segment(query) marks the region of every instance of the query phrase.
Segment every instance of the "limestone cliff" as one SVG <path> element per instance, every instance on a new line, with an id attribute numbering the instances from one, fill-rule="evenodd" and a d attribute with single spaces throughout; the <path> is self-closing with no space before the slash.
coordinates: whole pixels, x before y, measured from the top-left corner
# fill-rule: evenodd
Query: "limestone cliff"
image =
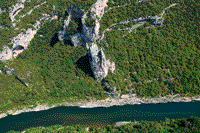
<path id="1" fill-rule="evenodd" d="M 103 78 L 104 78 L 107 76 L 108 72 L 108 70 L 111 70 L 113 73 L 115 69 L 115 63 L 110 63 L 110 61 L 109 59 L 107 60 L 103 51 L 101 47 L 100 50 L 95 42 L 99 37 L 99 35 L 100 21 L 104 14 L 104 9 L 107 5 L 108 0 L 97 0 L 97 1 L 92 7 L 90 13 L 91 11 L 91 16 L 88 16 L 92 19 L 95 19 L 95 23 L 92 33 L 89 35 L 92 36 L 91 42 L 92 41 L 91 45 L 88 46 L 88 53 L 90 61 L 91 68 L 93 72 L 95 78 L 97 82 L 101 82 Z M 87 28 L 84 22 L 84 17 L 83 20 L 83 25 L 85 26 L 85 30 Z"/>
<path id="2" fill-rule="evenodd" d="M 11 7 L 10 6 L 10 11 L 9 15 L 11 20 L 12 23 L 15 19 L 14 20 L 15 15 L 17 15 L 20 10 L 24 8 L 24 4 L 25 0 L 22 0 L 20 1 Z"/>
<path id="3" fill-rule="evenodd" d="M 111 70 L 113 73 L 115 69 L 115 63 L 110 63 L 109 59 L 107 60 L 104 53 L 102 49 L 99 49 L 97 45 L 95 43 L 91 43 L 93 44 L 89 47 L 88 51 L 89 59 L 93 73 L 97 82 L 101 82 L 103 78 L 105 78 L 107 76 L 108 72 L 108 70 Z"/>
<path id="4" fill-rule="evenodd" d="M 108 0 L 97 0 L 97 2 L 93 5 L 92 6 L 90 10 L 86 12 L 82 15 L 82 11 L 76 8 L 72 8 L 67 11 L 69 15 L 68 16 L 64 23 L 64 30 L 58 33 L 60 42 L 61 41 L 66 40 L 71 40 L 71 41 L 75 47 L 78 46 L 83 46 L 87 48 L 89 57 L 90 59 L 89 61 L 95 78 L 97 82 L 103 81 L 101 80 L 106 77 L 108 73 L 108 70 L 111 70 L 113 73 L 115 69 L 115 63 L 110 63 L 110 61 L 106 59 L 106 58 L 102 49 L 99 49 L 95 41 L 99 38 L 99 34 L 100 22 L 99 22 L 103 16 L 104 12 L 104 9 L 107 5 Z M 81 32 L 73 35 L 69 35 L 66 31 L 66 27 L 67 28 L 70 22 L 74 17 L 78 17 L 81 18 L 82 28 Z M 88 25 L 87 27 L 86 19 L 93 19 L 94 21 L 94 25 L 90 27 Z M 78 16 L 76 15 L 79 14 Z"/>

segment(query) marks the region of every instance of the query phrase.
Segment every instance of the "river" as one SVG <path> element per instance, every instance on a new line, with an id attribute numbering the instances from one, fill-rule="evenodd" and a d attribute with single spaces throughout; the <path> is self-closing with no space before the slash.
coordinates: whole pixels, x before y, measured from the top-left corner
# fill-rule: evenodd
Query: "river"
<path id="1" fill-rule="evenodd" d="M 110 124 L 112 125 L 120 121 L 132 121 L 137 120 L 135 121 L 145 120 L 152 121 L 165 120 L 165 118 L 172 118 L 176 119 L 183 118 L 188 118 L 192 116 L 200 117 L 200 101 L 194 101 L 192 102 L 166 103 L 154 104 L 127 105 L 121 106 L 114 106 L 106 108 L 104 107 L 91 108 L 69 107 L 57 107 L 47 110 L 35 112 L 22 113 L 18 115 L 13 115 L 15 116 L 10 115 L 4 118 L 0 119 L 0 131 L 1 133 L 9 131 L 9 130 L 22 131 L 25 129 L 32 127 L 36 127 L 40 126 L 43 127 L 54 125 L 76 125 L 78 124 L 90 127 L 93 126 L 100 127 Z"/>

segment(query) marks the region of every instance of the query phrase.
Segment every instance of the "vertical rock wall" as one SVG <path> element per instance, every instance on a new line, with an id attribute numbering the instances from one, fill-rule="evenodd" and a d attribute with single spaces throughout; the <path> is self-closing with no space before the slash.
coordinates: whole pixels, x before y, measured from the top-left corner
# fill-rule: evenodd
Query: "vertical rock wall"
<path id="1" fill-rule="evenodd" d="M 115 63 L 110 63 L 109 59 L 107 60 L 104 53 L 102 49 L 99 49 L 97 45 L 94 43 L 92 43 L 88 50 L 89 59 L 94 76 L 97 82 L 101 82 L 103 78 L 105 78 L 107 76 L 108 72 L 108 70 L 111 70 L 113 73 L 115 69 Z"/>
<path id="2" fill-rule="evenodd" d="M 103 78 L 104 78 L 107 76 L 108 72 L 108 70 L 111 70 L 113 73 L 115 69 L 115 63 L 110 63 L 110 61 L 109 59 L 107 60 L 103 51 L 103 50 L 98 48 L 97 44 L 95 44 L 96 41 L 99 37 L 100 21 L 104 14 L 104 9 L 107 5 L 108 0 L 97 0 L 97 1 L 92 7 L 90 12 L 92 12 L 90 18 L 95 19 L 95 25 L 92 34 L 90 34 L 90 36 L 92 35 L 93 41 L 92 39 L 93 43 L 88 47 L 88 54 L 90 58 L 89 58 L 90 60 L 91 68 L 93 72 L 95 78 L 97 82 L 101 82 Z"/>
<path id="3" fill-rule="evenodd" d="M 115 69 L 115 63 L 110 63 L 110 61 L 106 59 L 105 55 L 102 49 L 99 49 L 96 43 L 96 41 L 99 37 L 100 22 L 99 22 L 103 16 L 104 13 L 104 9 L 107 5 L 108 0 L 97 0 L 97 1 L 93 6 L 92 4 L 91 10 L 88 11 L 83 14 L 83 11 L 80 10 L 76 7 L 71 7 L 73 8 L 67 10 L 68 14 L 69 14 L 68 18 L 64 22 L 64 30 L 58 33 L 58 37 L 60 41 L 67 40 L 71 40 L 75 47 L 78 46 L 84 46 L 87 48 L 91 66 L 94 75 L 97 82 L 101 82 L 103 78 L 107 77 L 108 71 L 110 69 L 113 73 Z M 23 46 L 25 50 L 26 49 L 29 43 L 34 36 L 36 34 L 37 30 L 33 30 L 35 31 L 29 29 L 26 34 L 21 34 L 14 38 L 12 44 L 13 42 L 13 48 L 14 48 L 19 45 Z M 66 29 L 73 18 L 81 18 L 82 26 L 82 31 L 79 33 L 74 34 L 69 36 L 66 32 Z M 24 6 L 23 4 L 24 0 L 22 2 L 15 5 L 10 14 L 10 17 L 13 22 L 14 20 L 14 15 L 16 15 L 19 9 L 23 8 Z M 90 27 L 86 26 L 85 18 L 94 19 L 95 19 L 95 23 L 93 27 Z M 7 58 L 9 57 L 5 56 L 5 57 L 0 56 L 1 60 L 6 60 L 12 58 L 12 57 Z M 18 54 L 24 50 L 20 50 L 22 51 L 14 51 L 14 58 Z M 34 25 L 37 28 L 40 24 L 40 22 Z M 9 51 L 9 55 L 13 55 L 12 50 Z M 90 14 L 88 17 L 88 13 Z M 7 55 L 6 53 L 3 55 Z"/>

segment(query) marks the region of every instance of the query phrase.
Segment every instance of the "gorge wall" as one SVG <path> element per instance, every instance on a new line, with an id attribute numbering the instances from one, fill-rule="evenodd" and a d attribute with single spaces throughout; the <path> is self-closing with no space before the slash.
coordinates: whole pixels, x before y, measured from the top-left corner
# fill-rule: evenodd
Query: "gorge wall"
<path id="1" fill-rule="evenodd" d="M 59 39 L 60 41 L 67 40 L 71 40 L 71 41 L 75 47 L 79 46 L 83 46 L 87 48 L 88 54 L 90 60 L 89 60 L 93 74 L 97 82 L 101 82 L 103 78 L 107 77 L 108 71 L 110 69 L 113 73 L 115 69 L 115 62 L 111 63 L 109 59 L 107 60 L 104 53 L 102 49 L 97 46 L 96 40 L 100 37 L 99 34 L 100 22 L 99 22 L 103 16 L 104 12 L 104 9 L 107 5 L 108 0 L 97 0 L 97 2 L 93 5 L 92 6 L 91 10 L 88 11 L 83 14 L 84 13 L 82 11 L 77 8 L 72 8 L 67 11 L 69 15 L 65 21 L 64 24 L 64 30 L 59 32 Z M 81 18 L 82 22 L 82 31 L 73 35 L 69 35 L 66 31 L 66 27 L 67 28 L 70 22 L 74 17 L 76 17 Z M 87 26 L 86 21 L 86 19 L 92 19 L 96 21 L 92 27 Z"/>

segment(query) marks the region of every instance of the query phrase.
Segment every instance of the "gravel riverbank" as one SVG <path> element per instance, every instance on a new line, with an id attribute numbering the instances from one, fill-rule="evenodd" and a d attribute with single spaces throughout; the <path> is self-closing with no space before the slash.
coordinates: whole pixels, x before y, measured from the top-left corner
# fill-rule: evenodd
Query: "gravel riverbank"
<path id="1" fill-rule="evenodd" d="M 188 97 L 179 97 L 179 95 L 172 96 L 168 96 L 157 98 L 139 98 L 134 95 L 136 94 L 131 94 L 133 95 L 122 95 L 121 98 L 112 98 L 110 97 L 104 100 L 91 101 L 89 102 L 84 101 L 73 103 L 64 102 L 59 104 L 54 105 L 50 107 L 46 104 L 42 105 L 38 105 L 37 107 L 31 109 L 26 107 L 25 107 L 21 110 L 15 110 L 17 109 L 10 110 L 5 113 L 0 114 L 0 119 L 5 117 L 8 115 L 16 115 L 25 112 L 39 111 L 44 110 L 48 110 L 48 109 L 60 106 L 77 106 L 81 108 L 90 108 L 99 107 L 103 107 L 120 106 L 130 104 L 128 105 L 143 104 L 153 104 L 160 103 L 179 102 L 187 102 L 196 101 L 200 101 L 200 96 Z"/>

